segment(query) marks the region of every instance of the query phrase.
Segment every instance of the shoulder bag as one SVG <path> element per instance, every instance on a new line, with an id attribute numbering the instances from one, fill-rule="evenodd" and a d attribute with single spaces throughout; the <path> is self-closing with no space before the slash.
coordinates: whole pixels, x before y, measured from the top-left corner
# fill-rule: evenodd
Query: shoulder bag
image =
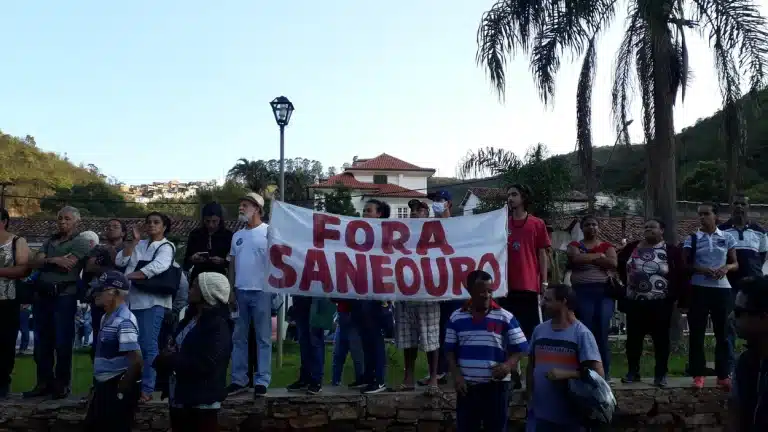
<path id="1" fill-rule="evenodd" d="M 167 270 L 150 278 L 132 281 L 133 286 L 146 293 L 163 296 L 174 296 L 178 290 L 181 278 L 181 268 L 174 266 L 173 261 Z M 157 248 L 154 253 L 151 260 L 139 260 L 134 271 L 139 271 L 155 259 L 160 248 L 169 245 L 175 254 L 175 247 L 170 243 L 164 243 Z"/>

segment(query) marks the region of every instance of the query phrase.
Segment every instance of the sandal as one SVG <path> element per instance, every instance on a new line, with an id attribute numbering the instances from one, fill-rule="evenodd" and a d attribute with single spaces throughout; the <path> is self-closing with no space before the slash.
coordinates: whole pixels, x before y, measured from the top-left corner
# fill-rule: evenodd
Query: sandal
<path id="1" fill-rule="evenodd" d="M 153 398 L 151 394 L 147 394 L 143 392 L 142 392 L 140 397 L 139 399 L 139 403 L 146 403 L 152 401 Z"/>
<path id="2" fill-rule="evenodd" d="M 424 396 L 435 397 L 440 396 L 441 392 L 439 387 L 435 385 L 429 385 L 425 387 Z"/>
<path id="3" fill-rule="evenodd" d="M 398 392 L 406 392 L 415 391 L 415 386 L 410 386 L 403 383 L 404 384 L 400 384 L 396 390 Z"/>

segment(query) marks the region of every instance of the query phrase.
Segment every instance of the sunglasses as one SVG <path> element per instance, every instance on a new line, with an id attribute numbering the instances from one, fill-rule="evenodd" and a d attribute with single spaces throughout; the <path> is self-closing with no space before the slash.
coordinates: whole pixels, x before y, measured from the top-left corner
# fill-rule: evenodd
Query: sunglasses
<path id="1" fill-rule="evenodd" d="M 768 311 L 764 310 L 752 309 L 737 307 L 733 309 L 734 317 L 738 318 L 743 315 L 754 317 L 760 317 L 768 315 Z"/>

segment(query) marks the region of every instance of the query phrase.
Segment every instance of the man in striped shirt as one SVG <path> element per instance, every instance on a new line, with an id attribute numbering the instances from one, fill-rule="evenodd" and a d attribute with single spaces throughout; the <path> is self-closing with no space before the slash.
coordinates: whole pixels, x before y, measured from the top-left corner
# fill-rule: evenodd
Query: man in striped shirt
<path id="1" fill-rule="evenodd" d="M 509 398 L 511 382 L 511 371 L 515 370 L 518 362 L 528 350 L 528 343 L 515 317 L 492 300 L 492 276 L 483 270 L 475 270 L 468 275 L 466 285 L 471 297 L 465 305 L 452 314 L 447 325 L 444 348 L 457 392 L 457 432 L 479 430 L 481 426 L 490 431 L 507 431 Z"/>

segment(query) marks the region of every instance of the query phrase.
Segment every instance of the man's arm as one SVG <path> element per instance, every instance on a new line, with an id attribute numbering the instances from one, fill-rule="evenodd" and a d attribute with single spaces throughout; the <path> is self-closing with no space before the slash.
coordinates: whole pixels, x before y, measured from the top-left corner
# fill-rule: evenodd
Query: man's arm
<path id="1" fill-rule="evenodd" d="M 124 391 L 130 388 L 131 385 L 140 379 L 143 367 L 143 361 L 138 342 L 138 330 L 135 324 L 131 321 L 126 320 L 121 323 L 118 329 L 119 352 L 127 357 L 130 365 L 119 384 L 119 388 Z"/>
<path id="2" fill-rule="evenodd" d="M 546 248 L 541 248 L 537 250 L 539 269 L 539 274 L 541 283 L 548 283 L 548 272 L 549 260 Z"/>
<path id="3" fill-rule="evenodd" d="M 548 273 L 549 259 L 547 251 L 551 246 L 551 241 L 545 225 L 542 220 L 540 221 L 536 235 L 536 245 L 539 269 L 540 282 L 541 284 L 548 283 Z"/>
<path id="4" fill-rule="evenodd" d="M 534 389 L 534 375 L 535 361 L 535 357 L 532 351 L 528 357 L 528 361 L 526 366 L 525 387 L 525 391 L 526 399 L 530 401 L 532 397 Z"/>

